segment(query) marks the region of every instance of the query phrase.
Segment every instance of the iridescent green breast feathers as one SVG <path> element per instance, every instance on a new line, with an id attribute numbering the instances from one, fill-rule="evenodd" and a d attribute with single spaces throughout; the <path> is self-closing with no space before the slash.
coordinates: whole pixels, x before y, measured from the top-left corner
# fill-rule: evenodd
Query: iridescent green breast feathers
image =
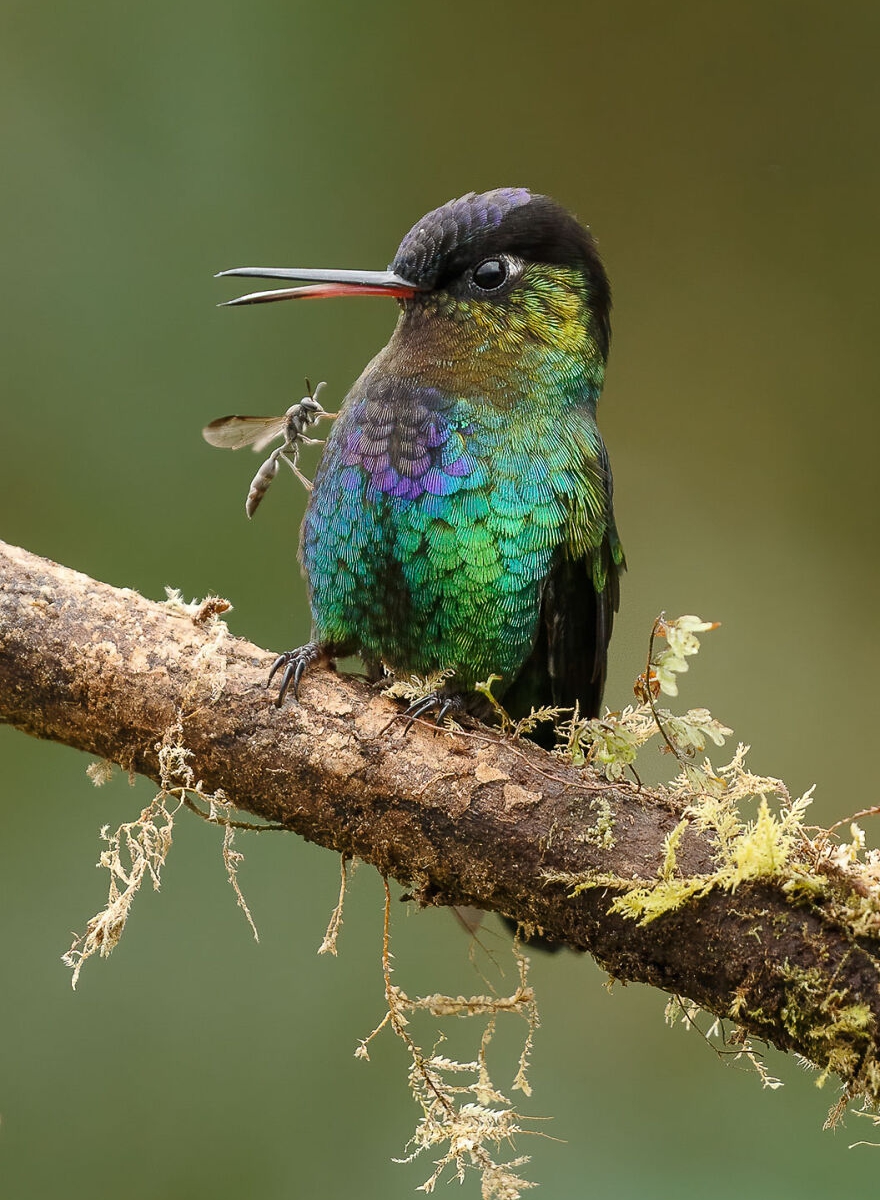
<path id="1" fill-rule="evenodd" d="M 246 296 L 245 302 L 302 295 L 389 294 L 397 297 L 401 313 L 390 341 L 351 388 L 326 445 L 302 525 L 301 552 L 314 622 L 312 658 L 358 653 L 375 674 L 383 667 L 399 675 L 451 672 L 444 691 L 470 699 L 477 683 L 497 674 L 496 694 L 515 717 L 540 704 L 579 705 L 584 713 L 598 713 L 623 555 L 614 524 L 611 471 L 595 418 L 610 338 L 610 289 L 591 234 L 555 202 L 522 189 L 500 189 L 480 195 L 470 194 L 429 213 L 406 235 L 388 272 L 270 272 L 276 277 L 316 280 L 311 286 Z M 255 267 L 239 273 L 268 274 Z"/>

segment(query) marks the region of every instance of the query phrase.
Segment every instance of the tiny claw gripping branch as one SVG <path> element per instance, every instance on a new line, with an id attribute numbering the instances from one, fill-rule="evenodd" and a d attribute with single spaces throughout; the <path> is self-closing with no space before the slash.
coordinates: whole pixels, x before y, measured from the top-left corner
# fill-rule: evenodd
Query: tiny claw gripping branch
<path id="1" fill-rule="evenodd" d="M 299 703 L 299 686 L 304 674 L 315 666 L 330 662 L 337 657 L 337 647 L 312 641 L 292 650 L 280 654 L 271 667 L 267 681 L 267 687 L 278 671 L 283 670 L 278 693 L 274 703 L 277 708 L 281 708 L 287 693 L 292 686 L 294 701 Z"/>
<path id="2" fill-rule="evenodd" d="M 441 693 L 435 692 L 429 695 L 413 701 L 400 715 L 407 719 L 403 730 L 404 736 L 408 733 L 416 721 L 424 717 L 431 712 L 435 712 L 434 725 L 440 728 L 444 719 L 450 712 L 458 712 L 463 710 L 464 706 L 461 696 L 455 695 L 445 695 Z"/>

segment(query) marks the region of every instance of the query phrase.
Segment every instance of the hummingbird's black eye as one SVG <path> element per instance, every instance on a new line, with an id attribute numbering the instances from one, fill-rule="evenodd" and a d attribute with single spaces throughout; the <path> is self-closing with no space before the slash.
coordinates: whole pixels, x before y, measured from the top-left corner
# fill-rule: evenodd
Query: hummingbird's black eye
<path id="1" fill-rule="evenodd" d="M 506 282 L 509 273 L 507 264 L 501 259 L 497 258 L 486 259 L 474 268 L 472 277 L 475 285 L 482 291 L 495 291 Z"/>

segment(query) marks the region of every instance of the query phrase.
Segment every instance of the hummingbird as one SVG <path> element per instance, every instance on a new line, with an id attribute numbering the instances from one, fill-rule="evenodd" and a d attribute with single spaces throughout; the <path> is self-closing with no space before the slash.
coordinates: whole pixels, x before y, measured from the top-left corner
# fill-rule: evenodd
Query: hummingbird
<path id="1" fill-rule="evenodd" d="M 495 677 L 493 694 L 514 718 L 541 706 L 578 707 L 581 715 L 598 715 L 605 681 L 607 652 L 625 561 L 613 514 L 612 468 L 595 419 L 610 343 L 610 285 L 593 237 L 560 203 L 524 188 L 500 188 L 479 194 L 471 192 L 426 214 L 407 233 L 387 271 L 237 267 L 220 275 L 294 281 L 301 285 L 251 293 L 225 303 L 236 306 L 305 298 L 380 296 L 396 299 L 400 312 L 390 341 L 367 366 L 343 401 L 318 465 L 301 529 L 300 556 L 309 591 L 313 635 L 307 644 L 278 656 L 268 678 L 281 672 L 278 705 L 310 668 L 359 655 L 373 680 L 388 674 L 442 677 L 442 685 L 406 710 L 411 719 L 433 712 L 438 723 L 451 707 L 483 716 L 488 702 L 476 685 Z"/>

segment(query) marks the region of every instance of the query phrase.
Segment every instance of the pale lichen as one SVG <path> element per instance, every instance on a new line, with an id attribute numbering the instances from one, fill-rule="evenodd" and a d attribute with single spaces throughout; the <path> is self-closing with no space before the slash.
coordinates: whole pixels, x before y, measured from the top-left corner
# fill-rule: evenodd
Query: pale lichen
<path id="1" fill-rule="evenodd" d="M 601 849 L 610 850 L 616 845 L 614 811 L 609 800 L 604 795 L 590 800 L 590 810 L 596 814 L 594 823 L 588 825 L 579 832 L 578 838 L 581 842 L 594 845 Z"/>
<path id="2" fill-rule="evenodd" d="M 437 694 L 454 675 L 454 671 L 447 669 L 424 676 L 412 675 L 400 678 L 391 677 L 389 681 L 383 688 L 383 695 L 412 704 L 428 699 Z"/>
<path id="3" fill-rule="evenodd" d="M 744 783 L 763 788 L 776 782 L 748 774 L 744 766 L 744 747 L 740 747 L 733 761 L 718 771 L 729 787 L 722 796 L 711 793 L 690 793 L 684 816 L 664 841 L 664 857 L 653 879 L 625 878 L 605 873 L 584 874 L 547 873 L 547 880 L 571 884 L 573 895 L 594 887 L 619 889 L 623 893 L 613 901 L 610 910 L 646 924 L 678 908 L 692 898 L 703 896 L 715 888 L 733 892 L 745 881 L 779 876 L 789 866 L 793 847 L 802 835 L 802 817 L 811 799 L 811 793 L 791 802 L 774 815 L 763 790 L 757 797 L 757 814 L 752 820 L 742 821 L 734 799 L 743 795 Z M 702 833 L 713 835 L 717 850 L 714 870 L 690 876 L 678 873 L 678 847 L 691 824 Z M 794 868 L 792 878 L 804 886 L 803 863 Z M 681 798 L 685 790 L 680 778 L 673 783 L 673 791 Z"/>
<path id="4" fill-rule="evenodd" d="M 71 983 L 75 990 L 84 963 L 97 952 L 102 957 L 108 957 L 121 938 L 134 900 L 143 883 L 149 880 L 156 891 L 160 888 L 162 871 L 171 847 L 174 821 L 184 799 L 175 781 L 181 773 L 192 772 L 187 762 L 188 754 L 174 738 L 158 748 L 162 785 L 161 789 L 143 809 L 135 821 L 123 823 L 111 834 L 107 825 L 101 829 L 101 836 L 107 847 L 101 854 L 98 865 L 108 870 L 111 876 L 106 906 L 89 920 L 84 933 L 76 936 L 62 959 L 73 971 Z"/>
<path id="5" fill-rule="evenodd" d="M 733 731 L 715 719 L 706 708 L 692 709 L 683 714 L 675 714 L 655 703 L 661 692 L 674 697 L 679 693 L 675 675 L 688 670 L 688 659 L 699 651 L 698 633 L 715 629 L 719 625 L 688 615 L 672 621 L 661 614 L 653 624 L 645 670 L 636 681 L 634 689 L 638 703 L 600 717 L 582 718 L 577 705 L 556 722 L 557 737 L 556 754 L 579 766 L 591 765 L 613 782 L 622 779 L 628 769 L 635 774 L 634 764 L 643 745 L 659 735 L 664 750 L 676 757 L 691 784 L 710 790 L 718 790 L 718 780 L 693 760 L 706 749 L 707 741 L 721 747 Z M 655 649 L 658 638 L 666 640 L 666 648 Z"/>
<path id="6" fill-rule="evenodd" d="M 320 956 L 327 953 L 337 956 L 337 941 L 342 926 L 345 896 L 348 882 L 348 872 L 347 867 L 349 859 L 344 853 L 340 858 L 340 888 L 337 903 L 331 915 L 326 932 L 317 952 Z"/>
<path id="7" fill-rule="evenodd" d="M 156 747 L 159 762 L 160 790 L 143 809 L 135 821 L 123 823 L 111 834 L 107 825 L 101 829 L 101 837 L 107 844 L 97 864 L 110 872 L 110 886 L 105 907 L 88 921 L 84 933 L 77 936 L 61 960 L 73 970 L 72 985 L 75 989 L 84 963 L 97 952 L 102 957 L 108 957 L 121 938 L 134 900 L 142 885 L 149 880 L 156 891 L 160 889 L 162 872 L 171 848 L 174 823 L 180 808 L 184 806 L 208 822 L 223 827 L 222 857 L 228 880 L 255 939 L 259 941 L 258 931 L 238 880 L 238 871 L 244 856 L 233 846 L 237 830 L 253 832 L 284 830 L 284 826 L 239 821 L 233 818 L 234 807 L 221 789 L 207 792 L 191 766 L 192 753 L 184 744 L 182 723 L 179 719 Z"/>
<path id="8" fill-rule="evenodd" d="M 850 842 L 803 824 L 814 789 L 793 800 L 781 780 L 751 772 L 746 763 L 748 747 L 740 743 L 731 761 L 717 769 L 709 758 L 697 759 L 709 742 L 719 747 L 732 732 L 703 709 L 692 709 L 680 717 L 656 706 L 659 693 L 677 694 L 677 679 L 698 647 L 695 635 L 715 626 L 694 616 L 671 621 L 659 617 L 653 629 L 646 669 L 636 682 L 637 705 L 589 722 L 573 717 L 560 725 L 559 752 L 580 763 L 591 763 L 615 780 L 634 767 L 638 750 L 657 733 L 680 769 L 665 791 L 681 816 L 665 840 L 662 860 L 653 876 L 628 878 L 605 871 L 547 874 L 548 880 L 568 884 L 572 895 L 594 888 L 616 892 L 608 911 L 647 925 L 717 890 L 732 893 L 747 883 L 771 880 L 790 901 L 793 913 L 813 906 L 820 919 L 836 921 L 856 937 L 880 934 L 880 850 L 866 850 L 863 829 L 852 821 Z M 820 1069 L 819 1086 L 834 1072 L 844 1080 L 846 1098 L 861 1096 L 873 1105 L 880 1101 L 880 1069 L 873 1051 L 877 1021 L 869 1004 L 836 983 L 834 971 L 775 964 L 771 958 L 765 967 L 778 999 L 767 1012 L 752 1000 L 753 981 L 745 979 L 732 998 L 727 1015 L 738 1023 L 725 1040 L 753 1062 L 767 1087 L 778 1085 L 756 1057 L 745 1029 L 778 1037 L 779 1029 L 805 1050 L 805 1059 Z M 691 830 L 714 848 L 712 867 L 700 873 L 684 872 L 679 866 L 682 847 Z M 772 936 L 782 941 L 788 917 L 780 912 Z M 758 917 L 751 932 L 760 940 L 768 935 Z M 667 649 L 655 654 L 656 637 L 667 639 Z M 857 816 L 880 812 L 872 807 Z"/>
<path id="9" fill-rule="evenodd" d="M 698 1004 L 674 994 L 667 1003 L 664 1013 L 667 1025 L 674 1026 L 680 1023 L 685 1030 L 697 1032 L 725 1065 L 735 1065 L 744 1060 L 749 1064 L 758 1076 L 763 1088 L 775 1090 L 783 1086 L 782 1081 L 768 1070 L 762 1055 L 742 1029 L 736 1027 L 729 1033 L 725 1031 L 723 1022 L 719 1017 L 712 1018 L 709 1027 L 705 1030 L 700 1027 L 700 1018 L 703 1012 Z"/>
<path id="10" fill-rule="evenodd" d="M 100 787 L 111 781 L 115 768 L 115 764 L 110 761 L 105 759 L 101 759 L 90 764 L 86 767 L 86 773 L 95 787 Z"/>
<path id="11" fill-rule="evenodd" d="M 412 999 L 392 981 L 390 945 L 390 889 L 385 881 L 386 900 L 382 958 L 386 1012 L 379 1024 L 358 1046 L 355 1057 L 369 1059 L 368 1044 L 388 1025 L 406 1046 L 411 1059 L 408 1077 L 411 1092 L 421 1110 L 421 1117 L 407 1147 L 409 1154 L 399 1162 L 410 1162 L 426 1151 L 439 1153 L 433 1173 L 418 1189 L 430 1193 L 448 1168 L 461 1183 L 471 1169 L 480 1175 L 483 1200 L 518 1200 L 524 1190 L 537 1185 L 522 1178 L 518 1169 L 530 1161 L 526 1155 L 498 1162 L 496 1147 L 526 1132 L 521 1115 L 492 1081 L 486 1056 L 500 1014 L 516 1014 L 527 1022 L 527 1034 L 512 1087 L 530 1096 L 527 1069 L 533 1037 L 539 1023 L 533 988 L 528 984 L 528 960 L 515 942 L 514 950 L 519 972 L 519 986 L 511 996 L 451 996 L 436 994 Z M 411 1017 L 420 1011 L 434 1017 L 486 1018 L 476 1059 L 466 1062 L 437 1053 L 444 1039 L 442 1032 L 430 1052 L 423 1051 L 410 1031 Z"/>

